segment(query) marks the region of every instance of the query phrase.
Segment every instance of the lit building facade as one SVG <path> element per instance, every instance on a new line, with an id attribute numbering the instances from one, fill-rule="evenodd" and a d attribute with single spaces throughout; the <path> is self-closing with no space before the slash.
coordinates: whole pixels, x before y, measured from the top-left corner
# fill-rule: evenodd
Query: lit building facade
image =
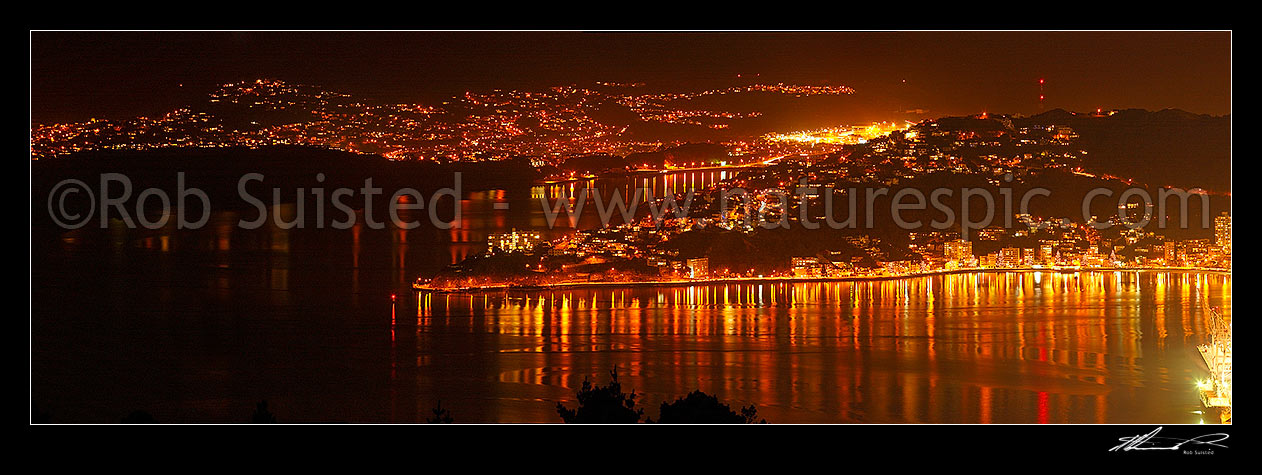
<path id="1" fill-rule="evenodd" d="M 960 240 L 944 242 L 944 256 L 949 261 L 954 261 L 961 264 L 969 261 L 973 258 L 972 241 Z"/>
<path id="2" fill-rule="evenodd" d="M 540 235 L 534 232 L 520 232 L 514 229 L 509 232 L 501 233 L 493 233 L 488 235 L 488 253 L 514 252 L 527 252 L 531 251 L 542 242 Z"/>
<path id="3" fill-rule="evenodd" d="M 1224 254 L 1231 255 L 1231 249 L 1232 232 L 1231 227 L 1231 216 L 1225 212 L 1215 218 L 1214 224 L 1215 228 L 1215 244 Z"/>
<path id="4" fill-rule="evenodd" d="M 687 265 L 690 270 L 690 277 L 695 278 L 705 278 L 709 276 L 709 269 L 708 258 L 703 257 L 701 258 L 693 258 L 687 260 Z"/>

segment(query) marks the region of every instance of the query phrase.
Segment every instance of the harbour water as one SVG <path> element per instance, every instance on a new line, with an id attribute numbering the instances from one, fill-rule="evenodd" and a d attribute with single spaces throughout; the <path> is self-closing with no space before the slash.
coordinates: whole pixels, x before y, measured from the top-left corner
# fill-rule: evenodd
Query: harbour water
<path id="1" fill-rule="evenodd" d="M 486 233 L 533 226 L 540 213 L 527 210 L 538 189 L 470 191 L 463 202 L 465 222 L 453 229 L 238 229 L 239 212 L 218 212 L 203 230 L 82 229 L 52 236 L 36 235 L 32 244 L 31 354 L 33 400 L 57 422 L 115 422 L 135 409 L 148 412 L 161 422 L 247 422 L 257 402 L 265 399 L 281 422 L 424 422 L 440 399 L 457 422 L 558 422 L 556 403 L 571 404 L 585 377 L 601 385 L 612 368 L 653 417 L 659 404 L 700 388 L 734 406 L 756 404 L 760 417 L 779 423 L 1193 423 L 1203 420 L 1195 382 L 1206 373 L 1195 346 L 1208 338 L 1202 300 L 1231 314 L 1231 276 L 1188 272 L 974 273 L 859 282 L 771 283 L 412 295 L 410 281 L 481 250 Z M 511 211 L 494 208 L 498 200 L 512 203 Z"/>
<path id="2" fill-rule="evenodd" d="M 422 294 L 416 330 L 418 393 L 433 394 L 450 387 L 480 388 L 468 406 L 486 420 L 555 421 L 554 401 L 568 399 L 586 376 L 601 382 L 610 368 L 618 367 L 624 387 L 636 389 L 654 414 L 656 405 L 697 388 L 741 405 L 756 404 L 762 416 L 777 422 L 970 423 L 1197 423 L 1203 419 L 1194 381 L 1205 376 L 1194 346 L 1203 339 L 1207 321 L 1196 301 L 1205 297 L 1215 306 L 1230 306 L 1230 276 L 1156 272 L 1110 273 L 975 273 L 867 282 L 791 283 L 473 294 Z M 482 368 L 476 374 L 449 371 L 454 367 Z"/>

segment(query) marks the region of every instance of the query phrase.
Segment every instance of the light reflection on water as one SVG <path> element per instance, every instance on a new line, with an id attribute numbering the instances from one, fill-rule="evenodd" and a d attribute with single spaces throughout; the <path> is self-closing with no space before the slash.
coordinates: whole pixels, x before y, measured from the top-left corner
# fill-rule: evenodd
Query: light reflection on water
<path id="1" fill-rule="evenodd" d="M 869 282 L 774 283 L 657 288 L 594 288 L 560 291 L 469 294 L 421 294 L 417 307 L 417 349 L 420 393 L 441 393 L 463 385 L 482 389 L 466 396 L 486 420 L 555 422 L 554 400 L 570 398 L 585 376 L 604 383 L 608 369 L 618 366 L 624 386 L 642 394 L 651 415 L 660 402 L 699 388 L 738 405 L 757 403 L 761 415 L 774 422 L 975 423 L 1195 423 L 1200 409 L 1192 381 L 1204 376 L 1194 346 L 1201 342 L 1205 324 L 1197 293 L 1230 313 L 1230 276 L 1175 273 L 975 273 Z M 480 374 L 461 376 L 452 368 L 479 367 Z"/>

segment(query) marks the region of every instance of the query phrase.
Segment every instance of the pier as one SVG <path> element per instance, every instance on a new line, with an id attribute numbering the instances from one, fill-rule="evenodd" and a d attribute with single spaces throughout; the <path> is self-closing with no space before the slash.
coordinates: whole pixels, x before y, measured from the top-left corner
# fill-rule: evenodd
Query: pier
<path id="1" fill-rule="evenodd" d="M 1231 423 L 1232 376 L 1231 319 L 1222 315 L 1219 311 L 1211 307 L 1206 302 L 1205 307 L 1210 327 L 1210 340 L 1208 344 L 1199 345 L 1198 349 L 1206 364 L 1209 374 L 1208 378 L 1197 383 L 1202 403 L 1208 408 L 1217 409 L 1223 423 Z"/>

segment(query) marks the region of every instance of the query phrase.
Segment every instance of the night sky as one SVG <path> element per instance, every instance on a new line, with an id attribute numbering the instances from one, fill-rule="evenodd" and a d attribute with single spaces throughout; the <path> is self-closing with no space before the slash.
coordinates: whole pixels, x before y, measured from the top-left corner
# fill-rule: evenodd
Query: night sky
<path id="1" fill-rule="evenodd" d="M 497 88 L 538 89 L 556 85 L 597 81 L 644 82 L 650 87 L 680 91 L 730 85 L 757 73 L 756 82 L 849 85 L 857 90 L 854 108 L 924 109 L 931 117 L 986 112 L 1031 114 L 1038 112 L 1038 78 L 1046 78 L 1046 109 L 1179 108 L 1193 112 L 1220 115 L 1231 113 L 1231 37 L 1229 32 L 918 32 L 757 33 L 403 32 L 295 32 L 187 33 L 33 32 L 31 50 L 32 121 L 39 123 L 158 114 L 203 99 L 215 84 L 265 77 L 310 84 L 381 101 L 433 103 L 453 94 Z"/>

